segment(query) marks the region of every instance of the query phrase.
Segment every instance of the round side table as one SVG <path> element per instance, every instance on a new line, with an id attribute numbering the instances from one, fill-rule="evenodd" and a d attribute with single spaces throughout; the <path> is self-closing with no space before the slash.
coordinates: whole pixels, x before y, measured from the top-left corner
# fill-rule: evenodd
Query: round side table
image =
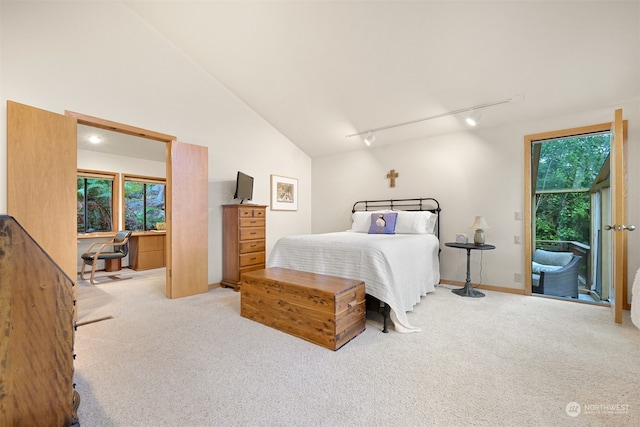
<path id="1" fill-rule="evenodd" d="M 494 245 L 485 244 L 477 245 L 473 243 L 462 243 L 450 242 L 445 244 L 445 246 L 461 249 L 466 249 L 467 253 L 466 280 L 464 287 L 459 289 L 453 289 L 452 292 L 458 295 L 467 297 L 478 298 L 484 297 L 485 294 L 474 289 L 471 283 L 470 274 L 470 254 L 472 250 L 490 250 L 495 249 Z"/>

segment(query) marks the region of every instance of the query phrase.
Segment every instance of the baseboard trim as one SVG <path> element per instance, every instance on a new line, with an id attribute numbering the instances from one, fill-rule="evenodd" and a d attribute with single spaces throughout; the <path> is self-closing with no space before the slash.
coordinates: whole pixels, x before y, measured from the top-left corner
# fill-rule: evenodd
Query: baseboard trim
<path id="1" fill-rule="evenodd" d="M 517 289 L 485 284 L 478 285 L 473 285 L 474 289 L 479 289 L 495 291 L 528 296 L 538 296 L 542 297 L 558 299 L 562 300 L 566 300 L 566 298 L 547 296 L 544 295 L 531 293 L 532 294 L 527 294 L 524 289 Z M 457 286 L 463 287 L 466 282 L 447 280 L 441 280 L 441 284 Z M 580 301 L 580 303 L 583 303 L 607 307 L 606 304 L 597 303 L 593 303 L 586 301 Z M 629 311 L 631 307 L 631 304 L 625 302 L 623 305 L 623 310 Z"/>
<path id="2" fill-rule="evenodd" d="M 502 292 L 515 294 L 522 295 L 526 295 L 526 293 L 524 289 L 519 289 L 503 287 L 499 286 L 489 285 L 480 284 L 482 285 L 477 286 L 478 288 L 488 290 Z"/>

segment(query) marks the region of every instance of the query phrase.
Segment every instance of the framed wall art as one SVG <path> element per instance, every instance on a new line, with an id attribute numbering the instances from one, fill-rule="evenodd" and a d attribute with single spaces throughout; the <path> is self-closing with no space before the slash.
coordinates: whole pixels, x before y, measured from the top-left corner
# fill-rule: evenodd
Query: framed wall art
<path id="1" fill-rule="evenodd" d="M 298 207 L 298 179 L 275 175 L 271 175 L 271 210 L 284 210 L 297 211 Z"/>

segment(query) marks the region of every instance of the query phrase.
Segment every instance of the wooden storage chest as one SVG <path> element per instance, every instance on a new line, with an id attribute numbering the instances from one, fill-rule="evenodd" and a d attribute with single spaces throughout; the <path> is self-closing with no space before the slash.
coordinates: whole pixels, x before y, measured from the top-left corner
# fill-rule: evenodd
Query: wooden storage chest
<path id="1" fill-rule="evenodd" d="M 366 318 L 365 293 L 365 285 L 363 281 L 342 278 L 280 268 L 269 268 L 243 273 L 241 284 L 241 315 L 250 319 L 330 349 L 337 350 L 364 330 Z"/>

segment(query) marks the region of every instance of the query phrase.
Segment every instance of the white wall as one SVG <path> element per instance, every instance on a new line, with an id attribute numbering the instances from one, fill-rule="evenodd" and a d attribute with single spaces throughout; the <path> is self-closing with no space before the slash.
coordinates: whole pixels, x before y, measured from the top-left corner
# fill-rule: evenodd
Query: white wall
<path id="1" fill-rule="evenodd" d="M 629 121 L 628 156 L 628 222 L 640 227 L 640 174 L 638 170 L 640 165 L 640 102 L 636 100 L 617 105 L 595 108 L 570 115 L 532 122 L 488 129 L 478 128 L 472 132 L 446 135 L 397 145 L 365 148 L 342 155 L 313 159 L 313 212 L 312 229 L 314 233 L 348 229 L 350 225 L 350 209 L 355 201 L 393 198 L 434 197 L 441 203 L 441 242 L 453 241 L 456 233 L 474 234 L 469 228 L 475 215 L 484 215 L 490 228 L 485 232 L 487 243 L 496 245 L 495 251 L 472 252 L 472 282 L 523 290 L 524 284 L 513 281 L 515 272 L 524 275 L 524 246 L 514 244 L 514 236 L 524 236 L 524 223 L 514 219 L 516 212 L 524 213 L 524 136 L 532 134 L 612 121 L 615 108 L 623 108 L 624 118 Z M 441 270 L 443 279 L 465 282 L 466 252 L 446 247 L 442 243 Z M 629 289 L 640 264 L 640 232 L 628 233 L 629 250 L 628 265 Z M 399 173 L 395 188 L 390 188 L 386 175 L 391 168 Z M 483 258 L 482 279 L 480 273 L 480 257 Z M 492 114 L 489 109 L 483 114 Z"/>
<path id="2" fill-rule="evenodd" d="M 125 6 L 117 2 L 2 2 L 0 12 L 0 117 L 2 129 L 6 129 L 6 101 L 11 100 L 61 114 L 68 110 L 175 136 L 181 141 L 208 147 L 209 177 L 209 283 L 219 282 L 222 274 L 221 205 L 232 202 L 236 171 L 241 170 L 255 178 L 254 203 L 269 204 L 270 173 L 299 178 L 298 212 L 267 211 L 267 246 L 269 251 L 277 239 L 287 233 L 310 233 L 311 203 L 311 159 L 223 86 L 167 41 Z M 6 155 L 0 156 L 0 212 L 6 213 Z M 6 131 L 0 137 L 0 152 L 6 153 Z"/>

